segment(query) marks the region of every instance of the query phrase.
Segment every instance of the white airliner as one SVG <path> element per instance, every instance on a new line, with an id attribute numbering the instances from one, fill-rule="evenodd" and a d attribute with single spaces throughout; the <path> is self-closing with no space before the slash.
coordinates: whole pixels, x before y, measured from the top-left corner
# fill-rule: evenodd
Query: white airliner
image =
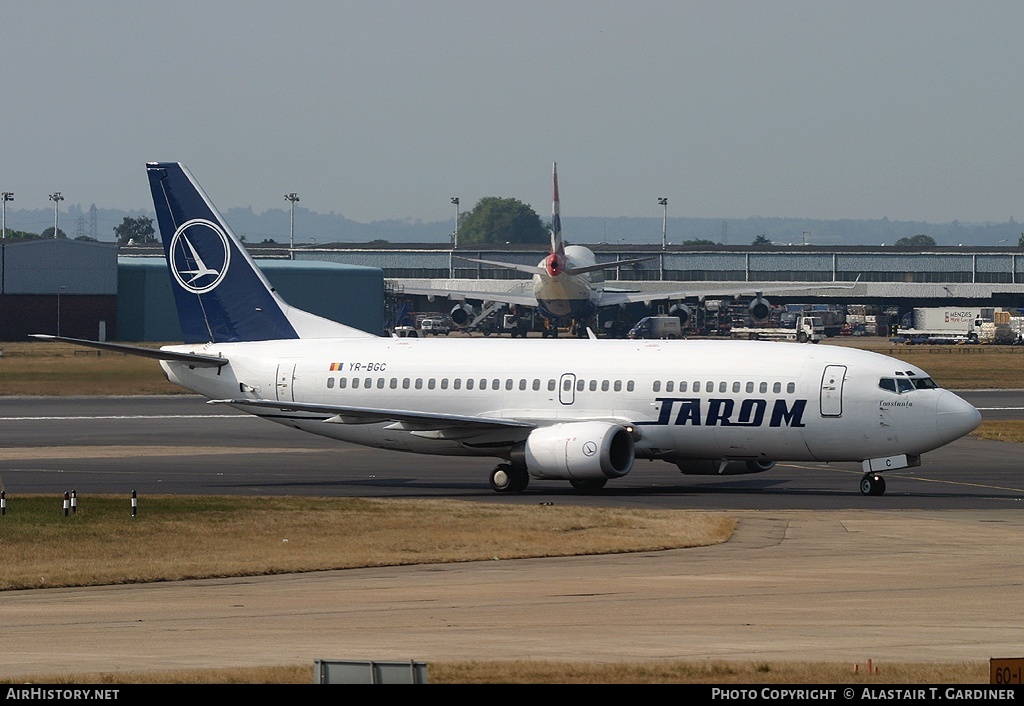
<path id="1" fill-rule="evenodd" d="M 885 491 L 881 471 L 919 465 L 922 454 L 962 437 L 980 423 L 979 411 L 914 366 L 883 355 L 842 347 L 747 341 L 518 340 L 381 338 L 289 307 L 271 287 L 190 173 L 179 163 L 149 163 L 147 169 L 186 344 L 155 350 L 117 344 L 60 339 L 157 358 L 171 381 L 221 403 L 294 428 L 361 445 L 424 454 L 499 458 L 489 484 L 498 492 L 521 492 L 531 480 L 566 480 L 579 490 L 593 491 L 634 471 L 637 458 L 676 464 L 683 474 L 735 474 L 768 471 L 778 461 L 863 462 L 862 494 L 879 495 Z M 184 276 L 195 269 L 209 269 L 205 280 L 195 282 Z M 187 249 L 177 244 L 187 231 Z"/>
<path id="2" fill-rule="evenodd" d="M 535 308 L 548 320 L 588 321 L 601 308 L 637 303 L 651 304 L 656 301 L 675 301 L 671 312 L 679 316 L 684 326 L 691 312 L 681 300 L 693 297 L 733 297 L 743 295 L 754 295 L 749 307 L 751 316 L 756 320 L 766 319 L 770 312 L 770 303 L 761 295 L 773 291 L 804 291 L 816 289 L 851 289 L 854 284 L 795 285 L 753 288 L 748 284 L 704 290 L 694 288 L 663 292 L 645 291 L 618 291 L 604 288 L 601 274 L 605 270 L 646 261 L 655 258 L 645 258 L 597 263 L 595 253 L 585 246 L 566 245 L 561 231 L 557 164 L 553 164 L 553 197 L 551 231 L 551 252 L 536 265 L 520 264 L 455 256 L 463 260 L 533 275 L 532 293 L 495 291 L 491 292 L 410 286 L 403 287 L 404 293 L 432 297 L 443 296 L 460 302 L 467 299 Z M 466 304 L 458 304 L 451 311 L 452 320 L 458 325 L 468 324 L 472 313 Z M 557 328 L 551 328 L 550 332 L 557 336 Z"/>

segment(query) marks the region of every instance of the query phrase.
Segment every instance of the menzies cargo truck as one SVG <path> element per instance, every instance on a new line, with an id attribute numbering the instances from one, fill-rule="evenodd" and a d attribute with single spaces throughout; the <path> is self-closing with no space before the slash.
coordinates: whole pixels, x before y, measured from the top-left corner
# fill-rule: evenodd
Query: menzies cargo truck
<path id="1" fill-rule="evenodd" d="M 910 315 L 910 327 L 897 329 L 892 339 L 895 342 L 910 343 L 953 343 L 976 342 L 981 338 L 982 327 L 986 321 L 981 308 L 963 307 L 935 307 L 933 308 L 915 308 Z"/>

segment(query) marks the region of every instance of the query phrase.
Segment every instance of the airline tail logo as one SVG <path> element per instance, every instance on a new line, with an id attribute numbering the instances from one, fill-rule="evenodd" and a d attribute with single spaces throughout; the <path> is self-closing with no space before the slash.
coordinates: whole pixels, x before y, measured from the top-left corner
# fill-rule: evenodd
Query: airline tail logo
<path id="1" fill-rule="evenodd" d="M 552 216 L 551 228 L 552 234 L 552 253 L 563 254 L 564 248 L 561 232 L 560 211 L 557 177 L 557 163 L 553 164 L 553 193 Z"/>
<path id="2" fill-rule="evenodd" d="M 171 240 L 169 249 L 170 269 L 177 283 L 186 291 L 196 294 L 204 294 L 214 289 L 222 282 L 228 271 L 230 262 L 230 248 L 228 236 L 220 226 L 206 219 L 192 219 L 181 225 L 175 232 Z"/>

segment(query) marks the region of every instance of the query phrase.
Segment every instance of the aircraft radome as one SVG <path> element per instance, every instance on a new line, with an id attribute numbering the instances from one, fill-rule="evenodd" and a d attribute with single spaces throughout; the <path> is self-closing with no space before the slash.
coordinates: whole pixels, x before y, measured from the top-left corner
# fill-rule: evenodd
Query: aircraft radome
<path id="1" fill-rule="evenodd" d="M 579 490 L 591 491 L 633 472 L 637 458 L 673 463 L 685 474 L 736 474 L 769 471 L 777 461 L 862 462 L 861 492 L 870 496 L 884 493 L 882 471 L 920 465 L 922 455 L 970 432 L 981 422 L 978 411 L 913 365 L 875 353 L 842 347 L 751 341 L 530 340 L 381 338 L 289 307 L 272 288 L 188 170 L 179 163 L 149 163 L 147 169 L 185 343 L 157 350 L 112 343 L 63 340 L 157 358 L 171 381 L 211 399 L 281 424 L 356 444 L 423 454 L 492 457 L 501 461 L 490 473 L 490 484 L 498 492 L 519 492 L 532 480 L 566 480 Z"/>

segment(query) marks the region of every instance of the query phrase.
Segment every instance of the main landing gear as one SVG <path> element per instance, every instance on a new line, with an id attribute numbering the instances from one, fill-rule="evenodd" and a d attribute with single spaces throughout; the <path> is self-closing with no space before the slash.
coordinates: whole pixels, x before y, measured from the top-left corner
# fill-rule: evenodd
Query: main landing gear
<path id="1" fill-rule="evenodd" d="M 860 482 L 860 490 L 863 495 L 868 496 L 882 496 L 885 492 L 886 486 L 884 478 L 877 474 L 869 473 L 863 476 Z"/>
<path id="2" fill-rule="evenodd" d="M 493 490 L 500 493 L 521 492 L 525 490 L 529 482 L 530 477 L 528 472 L 525 467 L 514 466 L 510 464 L 500 464 L 491 472 L 490 479 L 490 484 Z"/>

